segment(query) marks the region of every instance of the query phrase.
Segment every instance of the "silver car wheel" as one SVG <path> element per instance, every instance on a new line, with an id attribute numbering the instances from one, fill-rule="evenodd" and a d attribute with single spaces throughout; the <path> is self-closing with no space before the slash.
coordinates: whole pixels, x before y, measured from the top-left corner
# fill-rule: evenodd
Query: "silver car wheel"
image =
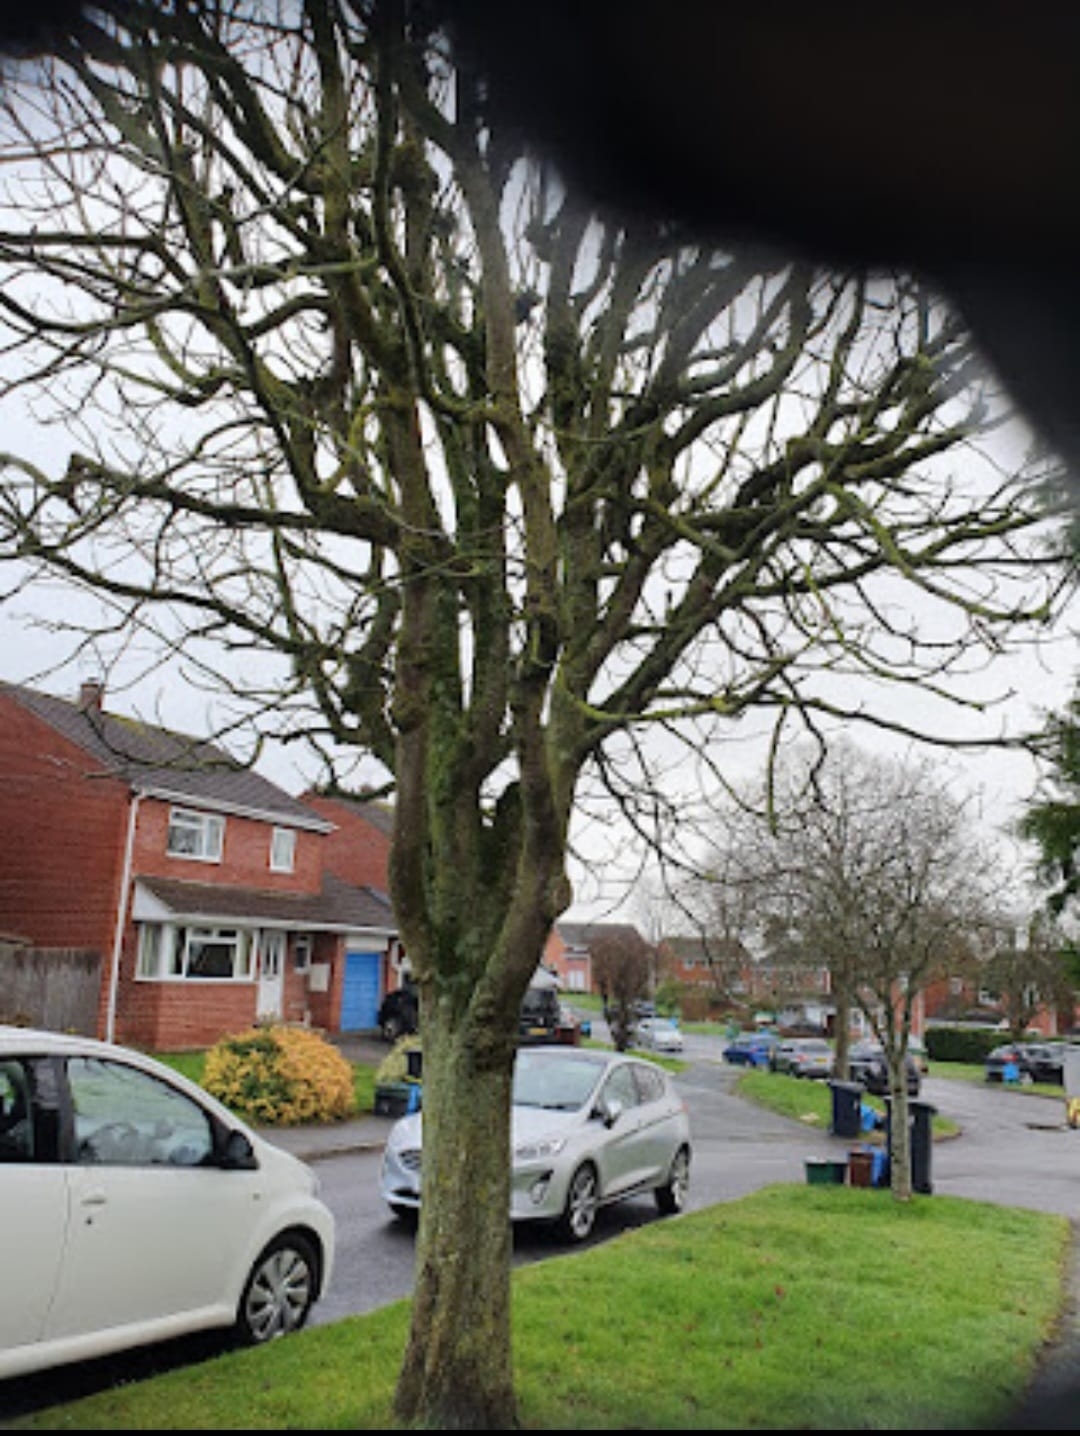
<path id="1" fill-rule="evenodd" d="M 595 1222 L 598 1205 L 598 1184 L 596 1171 L 591 1165 L 585 1164 L 577 1169 L 570 1181 L 561 1225 L 565 1235 L 576 1241 L 583 1241 L 590 1235 Z"/>
<path id="2" fill-rule="evenodd" d="M 655 1195 L 658 1208 L 664 1214 L 674 1214 L 683 1211 L 688 1196 L 689 1186 L 690 1154 L 686 1147 L 681 1147 L 673 1159 L 666 1184 L 656 1189 Z"/>
<path id="3" fill-rule="evenodd" d="M 309 1242 L 298 1234 L 279 1239 L 264 1251 L 252 1269 L 241 1303 L 237 1324 L 237 1334 L 245 1344 L 260 1344 L 301 1327 L 306 1320 L 316 1293 L 316 1259 Z"/>

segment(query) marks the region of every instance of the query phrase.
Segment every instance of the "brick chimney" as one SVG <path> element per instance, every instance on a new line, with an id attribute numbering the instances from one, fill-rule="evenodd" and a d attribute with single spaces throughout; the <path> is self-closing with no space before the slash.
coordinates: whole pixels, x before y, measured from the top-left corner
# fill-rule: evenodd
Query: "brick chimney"
<path id="1" fill-rule="evenodd" d="M 98 678 L 91 678 L 81 682 L 78 699 L 78 706 L 80 711 L 89 713 L 102 711 L 105 689 L 103 681 Z"/>

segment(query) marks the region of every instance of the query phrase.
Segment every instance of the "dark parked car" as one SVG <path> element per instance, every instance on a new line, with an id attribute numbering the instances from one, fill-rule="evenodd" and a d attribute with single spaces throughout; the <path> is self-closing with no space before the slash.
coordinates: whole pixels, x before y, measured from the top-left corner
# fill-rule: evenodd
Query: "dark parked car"
<path id="1" fill-rule="evenodd" d="M 530 986 L 527 990 L 521 1007 L 519 1021 L 519 1040 L 526 1042 L 554 1042 L 563 1040 L 567 1030 L 555 988 Z M 378 1024 L 383 1037 L 392 1042 L 403 1036 L 417 1032 L 419 1025 L 419 1001 L 415 983 L 407 981 L 403 986 L 387 994 L 380 1006 L 377 1016 Z"/>
<path id="2" fill-rule="evenodd" d="M 1015 1069 L 1015 1080 L 1027 1082 L 1035 1081 L 1063 1085 L 1063 1058 L 1062 1049 L 1059 1045 L 1043 1043 L 1007 1043 L 994 1048 L 986 1057 L 984 1067 L 986 1081 L 1003 1082 L 1010 1079 L 1011 1069 Z"/>
<path id="3" fill-rule="evenodd" d="M 849 1065 L 852 1081 L 859 1083 L 871 1094 L 882 1096 L 888 1094 L 888 1065 L 882 1045 L 872 1041 L 862 1041 L 854 1045 L 849 1054 Z M 905 1057 L 908 1096 L 918 1096 L 921 1086 L 920 1064 L 912 1053 L 906 1052 Z"/>
<path id="4" fill-rule="evenodd" d="M 418 997 L 414 984 L 406 982 L 403 986 L 388 993 L 382 1001 L 377 1016 L 378 1024 L 383 1037 L 392 1042 L 405 1035 L 415 1033 L 418 1029 Z"/>
<path id="5" fill-rule="evenodd" d="M 526 991 L 519 1014 L 518 1037 L 521 1043 L 554 1043 L 561 1041 L 562 1013 L 557 991 L 554 987 L 530 986 Z"/>

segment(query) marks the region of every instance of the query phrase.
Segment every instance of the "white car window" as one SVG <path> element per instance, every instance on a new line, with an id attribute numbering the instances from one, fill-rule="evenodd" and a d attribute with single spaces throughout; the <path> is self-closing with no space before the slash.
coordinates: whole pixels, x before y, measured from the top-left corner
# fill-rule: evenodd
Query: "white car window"
<path id="1" fill-rule="evenodd" d="M 137 1068 L 96 1058 L 76 1057 L 69 1060 L 67 1069 L 74 1110 L 76 1159 L 80 1164 L 197 1166 L 207 1161 L 214 1151 L 210 1120 L 202 1108 L 185 1094 Z"/>
<path id="2" fill-rule="evenodd" d="M 613 1070 L 605 1082 L 601 1100 L 606 1104 L 614 1101 L 620 1104 L 623 1110 L 637 1106 L 639 1100 L 632 1069 L 629 1065 L 620 1065 Z"/>
<path id="3" fill-rule="evenodd" d="M 633 1068 L 641 1103 L 645 1104 L 660 1100 L 664 1096 L 665 1083 L 662 1074 L 653 1068 L 640 1065 Z"/>

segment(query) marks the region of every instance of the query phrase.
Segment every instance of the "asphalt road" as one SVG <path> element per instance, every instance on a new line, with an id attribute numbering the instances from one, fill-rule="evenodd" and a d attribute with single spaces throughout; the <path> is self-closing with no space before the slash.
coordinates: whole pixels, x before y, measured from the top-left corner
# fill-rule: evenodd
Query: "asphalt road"
<path id="1" fill-rule="evenodd" d="M 927 1079 L 921 1097 L 958 1122 L 964 1135 L 934 1145 L 931 1168 L 933 1192 L 1078 1216 L 1080 1212 L 1080 1133 L 1065 1124 L 1064 1102 L 976 1084 Z M 843 1154 L 850 1143 L 809 1126 L 805 1129 L 741 1101 L 732 1090 L 741 1070 L 717 1061 L 720 1044 L 714 1039 L 688 1039 L 686 1056 L 690 1064 L 677 1081 L 688 1102 L 694 1146 L 690 1209 L 732 1199 L 774 1182 L 804 1181 L 806 1157 Z M 412 1232 L 389 1215 L 378 1194 L 379 1153 L 368 1151 L 331 1156 L 317 1163 L 325 1199 L 334 1211 L 338 1226 L 338 1253 L 333 1284 L 311 1319 L 317 1325 L 378 1308 L 411 1292 L 415 1243 Z M 217 1348 L 213 1340 L 184 1341 L 0 1384 L 0 1420 L 206 1356 Z M 642 1197 L 602 1212 L 593 1240 L 659 1219 L 652 1197 Z M 569 1249 L 546 1230 L 516 1229 L 515 1262 L 541 1260 Z"/>

